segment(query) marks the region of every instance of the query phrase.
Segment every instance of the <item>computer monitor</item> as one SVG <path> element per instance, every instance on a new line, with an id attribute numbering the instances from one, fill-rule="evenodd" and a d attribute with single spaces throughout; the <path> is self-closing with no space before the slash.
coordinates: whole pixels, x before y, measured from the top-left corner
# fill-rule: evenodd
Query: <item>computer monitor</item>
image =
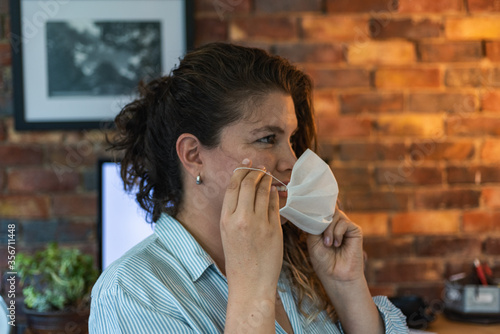
<path id="1" fill-rule="evenodd" d="M 98 162 L 98 183 L 99 205 L 98 215 L 97 234 L 99 254 L 100 269 L 103 270 L 127 251 L 135 245 L 153 233 L 153 229 L 151 225 L 146 222 L 146 213 L 138 204 L 135 199 L 135 194 L 130 194 L 125 191 L 123 187 L 123 183 L 120 177 L 120 164 L 107 159 L 100 159 Z"/>

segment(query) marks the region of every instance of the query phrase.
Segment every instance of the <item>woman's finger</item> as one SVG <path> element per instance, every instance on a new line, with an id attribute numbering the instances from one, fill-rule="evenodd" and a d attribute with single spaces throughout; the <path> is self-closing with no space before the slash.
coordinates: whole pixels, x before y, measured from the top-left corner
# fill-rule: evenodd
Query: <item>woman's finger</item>
<path id="1" fill-rule="evenodd" d="M 239 188 L 238 201 L 236 211 L 239 209 L 244 210 L 250 210 L 251 212 L 255 212 L 256 197 L 257 195 L 256 193 L 262 178 L 267 175 L 265 172 L 258 170 L 250 170 L 244 177 L 241 181 Z"/>
<path id="2" fill-rule="evenodd" d="M 237 169 L 233 174 L 230 179 L 230 181 L 225 193 L 222 209 L 222 216 L 229 214 L 230 215 L 234 213 L 238 205 L 238 200 L 240 189 L 241 180 L 251 171 L 247 169 Z M 251 167 L 252 163 L 250 160 L 245 159 L 239 167 Z"/>
<path id="3" fill-rule="evenodd" d="M 269 197 L 271 189 L 272 179 L 269 175 L 265 174 L 262 178 L 256 190 L 255 204 L 254 211 L 258 216 L 267 219 L 268 210 L 270 197 Z"/>

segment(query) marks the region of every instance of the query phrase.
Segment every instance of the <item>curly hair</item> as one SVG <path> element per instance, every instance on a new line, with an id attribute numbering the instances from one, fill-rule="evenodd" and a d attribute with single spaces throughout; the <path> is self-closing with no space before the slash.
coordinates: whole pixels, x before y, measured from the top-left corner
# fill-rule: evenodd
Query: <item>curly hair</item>
<path id="1" fill-rule="evenodd" d="M 139 98 L 125 106 L 116 117 L 117 134 L 110 142 L 112 149 L 122 152 L 121 175 L 126 191 L 136 191 L 136 198 L 139 204 L 148 214 L 148 221 L 156 222 L 163 212 L 175 217 L 179 212 L 183 190 L 180 162 L 175 148 L 177 139 L 182 133 L 189 133 L 197 137 L 204 147 L 213 148 L 220 144 L 220 135 L 223 128 L 245 117 L 245 106 L 254 102 L 255 98 L 273 91 L 280 91 L 292 96 L 299 129 L 291 137 L 292 149 L 298 157 L 308 148 L 316 150 L 317 146 L 312 99 L 312 84 L 310 78 L 285 59 L 258 49 L 223 43 L 211 43 L 189 52 L 169 75 L 155 79 L 148 83 L 140 82 L 139 87 Z M 308 297 L 317 311 L 309 315 L 300 307 L 302 312 L 312 318 L 325 308 L 334 320 L 333 307 L 311 265 L 303 232 L 290 224 L 284 224 L 284 267 L 288 269 L 300 306 Z"/>

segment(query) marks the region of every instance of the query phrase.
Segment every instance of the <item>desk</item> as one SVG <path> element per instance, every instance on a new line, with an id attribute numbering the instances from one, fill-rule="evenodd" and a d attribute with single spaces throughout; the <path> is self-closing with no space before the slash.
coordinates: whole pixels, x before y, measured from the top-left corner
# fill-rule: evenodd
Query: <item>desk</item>
<path id="1" fill-rule="evenodd" d="M 449 320 L 442 314 L 437 317 L 435 321 L 430 324 L 426 331 L 435 333 L 440 334 L 500 334 L 500 324 L 496 324 L 486 325 L 463 322 L 458 322 Z"/>

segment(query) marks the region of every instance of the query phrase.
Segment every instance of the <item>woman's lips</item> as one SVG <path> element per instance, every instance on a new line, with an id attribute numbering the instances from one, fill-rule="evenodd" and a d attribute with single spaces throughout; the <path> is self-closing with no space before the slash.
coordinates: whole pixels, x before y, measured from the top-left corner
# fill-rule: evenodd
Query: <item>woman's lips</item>
<path id="1" fill-rule="evenodd" d="M 281 184 L 273 184 L 276 188 L 278 191 L 279 198 L 280 197 L 286 198 L 288 193 L 287 192 L 287 187 Z M 283 182 L 286 184 L 289 182 Z"/>

